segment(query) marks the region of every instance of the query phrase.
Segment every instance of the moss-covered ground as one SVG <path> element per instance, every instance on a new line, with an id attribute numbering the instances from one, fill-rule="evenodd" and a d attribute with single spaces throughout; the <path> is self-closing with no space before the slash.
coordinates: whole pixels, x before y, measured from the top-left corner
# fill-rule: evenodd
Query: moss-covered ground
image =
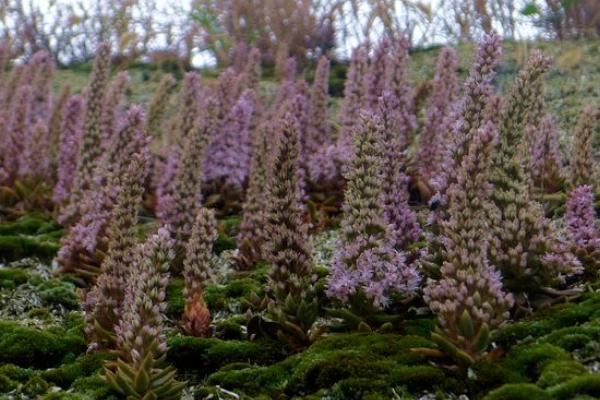
<path id="1" fill-rule="evenodd" d="M 261 295 L 265 282 L 266 267 L 262 266 L 249 273 L 236 273 L 227 270 L 227 250 L 223 250 L 220 259 L 225 272 L 221 279 L 207 287 L 206 300 L 214 318 L 214 335 L 210 338 L 185 337 L 178 331 L 176 323 L 183 309 L 182 280 L 174 278 L 169 286 L 167 314 L 170 320 L 168 361 L 176 366 L 182 378 L 189 382 L 186 399 L 450 399 L 465 395 L 470 399 L 494 400 L 590 399 L 600 396 L 600 293 L 591 288 L 577 299 L 542 309 L 528 318 L 509 323 L 494 336 L 494 348 L 489 358 L 467 369 L 456 367 L 450 360 L 431 358 L 416 350 L 437 347 L 428 337 L 435 320 L 429 315 L 409 317 L 395 333 L 353 332 L 327 334 L 303 351 L 296 354 L 279 342 L 253 336 L 250 331 L 248 310 Z M 66 278 L 56 274 L 43 247 L 32 246 L 26 259 L 12 260 L 8 256 L 0 268 L 0 399 L 107 399 L 114 398 L 98 378 L 103 361 L 113 358 L 108 352 L 86 353 L 79 290 Z M 42 243 L 57 228 L 44 217 L 29 216 L 10 223 L 0 223 L 0 238 L 22 235 Z M 315 241 L 319 251 L 326 253 L 328 240 Z M 228 236 L 229 229 L 224 229 L 222 235 Z"/>
<path id="2" fill-rule="evenodd" d="M 436 348 L 428 334 L 436 321 L 426 313 L 412 313 L 400 328 L 389 333 L 357 332 L 328 333 L 302 352 L 294 352 L 281 343 L 255 336 L 248 310 L 260 308 L 259 299 L 264 293 L 266 265 L 248 273 L 232 273 L 229 260 L 236 243 L 232 237 L 240 218 L 221 221 L 221 232 L 216 245 L 219 279 L 207 286 L 205 296 L 214 320 L 212 338 L 183 337 L 176 324 L 184 306 L 182 278 L 173 278 L 168 291 L 168 361 L 177 367 L 180 378 L 189 382 L 184 399 L 457 399 L 462 395 L 469 399 L 501 400 L 600 399 L 600 290 L 590 287 L 577 299 L 542 309 L 525 319 L 512 321 L 495 334 L 489 358 L 467 369 L 456 367 L 450 360 L 427 357 L 421 349 Z M 113 358 L 111 353 L 86 353 L 81 308 L 81 292 L 67 277 L 58 275 L 52 261 L 58 250 L 62 231 L 50 216 L 31 214 L 12 221 L 0 222 L 0 399 L 108 399 L 117 398 L 100 382 L 99 373 L 103 362 Z M 567 147 L 570 140 L 569 128 L 583 104 L 600 104 L 600 45 L 595 42 L 540 43 L 544 51 L 555 58 L 556 68 L 548 75 L 546 100 L 563 129 L 563 141 Z M 510 81 L 533 45 L 505 43 L 505 53 L 496 84 L 502 89 Z M 129 101 L 147 103 L 162 71 L 134 67 Z M 320 280 L 316 283 L 322 295 L 327 261 L 335 235 L 333 231 L 324 233 L 315 240 L 315 262 Z M 412 56 L 413 80 L 418 83 L 432 76 L 437 49 L 415 51 Z M 89 71 L 84 68 L 57 71 L 56 89 L 68 81 L 76 92 L 85 84 Z M 331 81 L 333 94 L 339 93 L 346 66 L 334 65 Z M 465 45 L 459 48 L 462 77 L 466 74 L 473 48 Z"/>

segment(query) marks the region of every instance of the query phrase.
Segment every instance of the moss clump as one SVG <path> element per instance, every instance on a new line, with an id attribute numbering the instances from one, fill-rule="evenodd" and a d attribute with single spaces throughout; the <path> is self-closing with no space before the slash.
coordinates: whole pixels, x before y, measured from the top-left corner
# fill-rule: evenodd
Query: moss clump
<path id="1" fill-rule="evenodd" d="M 507 384 L 495 390 L 494 390 L 484 397 L 484 400 L 553 400 L 552 396 L 542 389 L 533 384 L 523 383 L 517 384 Z"/>
<path id="2" fill-rule="evenodd" d="M 167 356 L 168 361 L 182 371 L 192 371 L 213 372 L 225 365 L 236 362 L 251 362 L 257 364 L 267 364 L 281 359 L 285 354 L 278 343 L 259 341 L 222 340 L 214 338 L 202 338 L 183 336 L 176 336 L 168 339 L 169 350 Z"/>
<path id="3" fill-rule="evenodd" d="M 219 254 L 226 250 L 233 250 L 237 248 L 237 244 L 235 238 L 232 237 L 224 233 L 219 233 L 217 238 L 213 245 L 214 253 Z"/>
<path id="4" fill-rule="evenodd" d="M 86 350 L 82 329 L 69 329 L 57 328 L 42 330 L 21 326 L 14 322 L 0 321 L 0 363 L 10 363 L 24 367 L 33 367 L 43 369 L 57 365 L 66 356 L 70 354 L 79 354 Z"/>
<path id="5" fill-rule="evenodd" d="M 570 379 L 587 373 L 586 368 L 581 364 L 575 361 L 557 361 L 551 363 L 546 366 L 537 382 L 539 386 L 544 388 L 563 383 Z"/>
<path id="6" fill-rule="evenodd" d="M 114 355 L 104 352 L 96 352 L 82 355 L 73 362 L 64 364 L 56 368 L 46 370 L 40 373 L 40 376 L 47 381 L 63 388 L 66 389 L 76 380 L 83 377 L 88 376 L 93 374 L 101 368 L 105 360 L 114 359 Z"/>
<path id="7" fill-rule="evenodd" d="M 329 336 L 315 343 L 305 351 L 272 365 L 265 367 L 253 367 L 230 370 L 223 369 L 207 378 L 210 385 L 216 385 L 254 397 L 261 395 L 276 397 L 283 393 L 289 397 L 310 395 L 325 389 L 335 388 L 338 398 L 363 398 L 361 397 L 343 397 L 344 394 L 349 396 L 370 394 L 390 398 L 389 387 L 408 385 L 414 390 L 436 387 L 452 389 L 442 370 L 425 364 L 426 358 L 411 351 L 414 347 L 434 347 L 429 340 L 415 336 L 385 335 L 373 333 L 356 333 Z"/>
<path id="8" fill-rule="evenodd" d="M 21 391 L 30 398 L 34 398 L 41 395 L 46 393 L 50 387 L 50 386 L 45 380 L 38 376 L 34 376 L 24 385 Z"/>
<path id="9" fill-rule="evenodd" d="M 586 375 L 578 376 L 566 382 L 553 387 L 548 390 L 553 399 L 563 400 L 561 399 L 570 399 L 578 395 L 584 395 L 591 396 L 594 398 L 600 398 L 600 375 L 596 374 L 588 374 Z"/>
<path id="10" fill-rule="evenodd" d="M 15 268 L 0 268 L 0 288 L 14 288 L 18 286 L 27 282 L 29 278 L 29 274 L 26 270 Z"/>
<path id="11" fill-rule="evenodd" d="M 245 335 L 242 326 L 246 324 L 247 320 L 245 316 L 238 316 L 229 319 L 216 322 L 216 331 L 215 336 L 221 339 L 228 340 L 239 340 L 243 339 Z"/>
<path id="12" fill-rule="evenodd" d="M 74 391 L 83 395 L 85 399 L 90 398 L 96 400 L 111 399 L 117 399 L 117 398 L 106 384 L 100 377 L 98 374 L 90 376 L 77 379 L 71 386 Z"/>
<path id="13" fill-rule="evenodd" d="M 183 312 L 185 305 L 186 301 L 183 294 L 183 289 L 185 284 L 184 279 L 179 277 L 174 277 L 171 281 L 167 289 L 167 303 L 166 314 L 171 318 L 175 319 L 179 319 Z"/>
<path id="14" fill-rule="evenodd" d="M 46 234 L 61 230 L 61 226 L 47 216 L 37 214 L 29 214 L 21 217 L 15 221 L 0 223 L 0 235 L 4 236 L 11 235 L 37 235 Z"/>
<path id="15" fill-rule="evenodd" d="M 14 236 L 0 236 L 0 258 L 6 261 L 13 261 L 28 257 L 36 256 L 44 260 L 49 260 L 55 257 L 60 247 L 57 241 L 49 241 L 45 238 L 40 238 L 12 235 Z"/>
<path id="16" fill-rule="evenodd" d="M 553 361 L 563 361 L 570 360 L 572 356 L 563 349 L 546 343 L 526 344 L 515 346 L 511 349 L 503 363 L 506 368 L 517 373 L 531 381 L 536 381 L 545 367 Z"/>
<path id="17" fill-rule="evenodd" d="M 46 281 L 37 286 L 38 294 L 46 306 L 62 306 L 68 310 L 76 310 L 80 308 L 79 299 L 75 291 L 75 285 L 69 282 L 57 279 L 53 279 Z"/>
<path id="18" fill-rule="evenodd" d="M 19 384 L 19 383 L 15 381 L 4 375 L 0 374 L 0 393 L 5 393 L 13 390 L 17 388 Z"/>
<path id="19" fill-rule="evenodd" d="M 12 364 L 6 364 L 0 367 L 0 375 L 8 378 L 17 382 L 24 383 L 31 378 L 35 374 L 31 369 L 22 368 Z"/>

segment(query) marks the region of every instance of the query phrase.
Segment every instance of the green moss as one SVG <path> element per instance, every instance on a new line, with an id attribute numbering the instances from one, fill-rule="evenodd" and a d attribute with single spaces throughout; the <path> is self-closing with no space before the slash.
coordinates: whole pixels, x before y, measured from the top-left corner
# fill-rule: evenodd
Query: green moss
<path id="1" fill-rule="evenodd" d="M 559 400 L 572 398 L 577 395 L 587 395 L 596 398 L 600 398 L 600 375 L 596 374 L 588 374 L 586 375 L 578 376 L 566 382 L 553 387 L 548 390 L 553 399 L 559 399 Z"/>
<path id="2" fill-rule="evenodd" d="M 22 391 L 23 393 L 32 398 L 39 396 L 47 392 L 50 386 L 45 380 L 38 376 L 34 376 L 23 386 Z"/>
<path id="3" fill-rule="evenodd" d="M 257 364 L 267 364 L 279 360 L 285 355 L 278 343 L 257 341 L 222 340 L 214 338 L 202 338 L 183 336 L 176 336 L 168 339 L 169 349 L 167 359 L 181 371 L 198 370 L 207 373 L 213 372 L 227 364 L 235 362 L 251 362 Z"/>
<path id="4" fill-rule="evenodd" d="M 334 388 L 339 397 L 350 393 L 389 395 L 388 388 L 395 386 L 407 385 L 414 389 L 446 386 L 447 382 L 442 370 L 424 364 L 426 359 L 410 350 L 415 347 L 431 347 L 433 343 L 421 337 L 413 336 L 385 335 L 372 333 L 348 334 L 332 335 L 316 342 L 306 350 L 268 367 L 253 367 L 230 370 L 221 370 L 208 378 L 208 383 L 232 390 L 236 390 L 250 396 L 265 395 L 275 397 L 282 391 L 289 397 L 311 394 L 323 389 Z"/>
<path id="5" fill-rule="evenodd" d="M 48 233 L 62 229 L 56 222 L 43 215 L 38 215 L 32 214 L 21 217 L 16 221 L 0 223 L 0 235 L 4 236 L 21 234 L 26 235 L 36 235 Z"/>
<path id="6" fill-rule="evenodd" d="M 245 335 L 241 325 L 245 324 L 247 320 L 245 316 L 239 316 L 241 317 L 236 317 L 225 320 L 218 321 L 215 325 L 216 325 L 216 331 L 215 336 L 221 339 L 234 340 L 238 340 L 243 339 Z"/>
<path id="7" fill-rule="evenodd" d="M 524 344 L 512 347 L 503 363 L 507 368 L 533 381 L 537 380 L 544 368 L 550 363 L 554 361 L 559 361 L 570 360 L 571 356 L 564 349 L 545 343 L 538 344 Z"/>
<path id="8" fill-rule="evenodd" d="M 224 233 L 219 233 L 218 236 L 213 245 L 214 253 L 219 254 L 226 250 L 233 250 L 237 248 L 237 244 L 235 238 L 228 235 Z"/>
<path id="9" fill-rule="evenodd" d="M 22 269 L 16 268 L 0 268 L 0 288 L 14 288 L 22 284 L 26 283 L 29 278 L 29 275 L 27 271 Z"/>
<path id="10" fill-rule="evenodd" d="M 519 384 L 507 384 L 497 389 L 492 391 L 484 397 L 484 400 L 553 400 L 552 396 L 540 388 L 535 385 L 526 383 L 521 383 Z"/>
<path id="11" fill-rule="evenodd" d="M 537 382 L 539 386 L 544 388 L 556 385 L 564 382 L 570 379 L 587 373 L 587 369 L 581 364 L 575 361 L 558 361 L 550 363 L 546 366 Z"/>
<path id="12" fill-rule="evenodd" d="M 13 390 L 17 388 L 19 384 L 15 381 L 4 375 L 0 374 L 0 393 L 5 393 Z"/>
<path id="13" fill-rule="evenodd" d="M 31 369 L 22 368 L 12 364 L 6 364 L 0 367 L 0 375 L 6 376 L 12 380 L 22 383 L 24 383 L 31 378 L 35 374 Z"/>
<path id="14" fill-rule="evenodd" d="M 76 310 L 80 308 L 79 303 L 79 298 L 75 291 L 75 285 L 69 282 L 57 279 L 52 279 L 41 283 L 37 288 L 38 293 L 46 306 L 55 306 L 59 305 L 64 307 L 69 310 Z"/>
<path id="15" fill-rule="evenodd" d="M 64 389 L 68 388 L 74 381 L 80 378 L 91 375 L 101 368 L 105 360 L 114 359 L 114 356 L 105 352 L 96 352 L 82 355 L 73 362 L 64 364 L 56 368 L 46 370 L 41 372 L 40 376 L 49 382 Z"/>
<path id="16" fill-rule="evenodd" d="M 229 216 L 219 221 L 219 230 L 227 234 L 228 236 L 235 237 L 239 231 L 239 228 L 241 224 L 242 220 L 242 216 L 232 215 L 234 216 Z"/>
<path id="17" fill-rule="evenodd" d="M 67 354 L 78 354 L 86 350 L 82 332 L 78 329 L 65 330 L 60 328 L 42 330 L 21 326 L 14 322 L 0 321 L 0 363 L 10 363 L 24 367 L 48 368 L 58 364 Z"/>
<path id="18" fill-rule="evenodd" d="M 183 295 L 183 289 L 185 284 L 183 278 L 177 277 L 173 277 L 167 289 L 167 304 L 166 313 L 170 318 L 178 319 L 182 314 L 184 310 L 185 304 L 185 299 Z"/>
<path id="19" fill-rule="evenodd" d="M 45 260 L 49 260 L 55 257 L 60 247 L 58 242 L 35 238 L 34 237 L 18 236 L 0 236 L 0 258 L 6 261 L 13 261 L 28 257 L 36 256 Z"/>
<path id="20" fill-rule="evenodd" d="M 72 389 L 78 393 L 88 396 L 95 400 L 112 399 L 119 399 L 112 392 L 108 387 L 102 380 L 98 374 L 90 376 L 77 379 L 71 386 Z"/>

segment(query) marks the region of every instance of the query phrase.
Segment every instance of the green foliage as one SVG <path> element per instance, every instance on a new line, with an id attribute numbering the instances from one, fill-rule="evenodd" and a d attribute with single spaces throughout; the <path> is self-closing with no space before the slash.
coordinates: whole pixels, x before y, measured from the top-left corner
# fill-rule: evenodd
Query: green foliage
<path id="1" fill-rule="evenodd" d="M 484 397 L 484 400 L 552 400 L 553 398 L 546 392 L 533 384 L 521 383 L 519 384 L 506 384 L 498 389 L 494 390 Z"/>
<path id="2" fill-rule="evenodd" d="M 285 354 L 282 349 L 277 343 L 257 341 L 223 340 L 212 338 L 204 338 L 184 336 L 175 336 L 168 339 L 168 347 L 167 360 L 182 371 L 191 371 L 198 370 L 204 373 L 213 372 L 225 365 L 237 362 L 252 362 L 256 364 L 268 364 L 281 359 Z"/>
<path id="3" fill-rule="evenodd" d="M 92 352 L 81 355 L 73 362 L 64 364 L 56 368 L 49 369 L 41 372 L 40 375 L 44 380 L 62 388 L 65 389 L 69 388 L 73 382 L 80 378 L 92 375 L 102 367 L 104 361 L 107 360 L 114 359 L 114 356 L 105 352 Z"/>
<path id="4" fill-rule="evenodd" d="M 575 361 L 567 360 L 562 361 L 558 361 L 550 363 L 546 366 L 537 382 L 539 386 L 544 388 L 553 386 L 564 382 L 572 378 L 585 374 L 587 370 L 583 365 Z"/>
<path id="5" fill-rule="evenodd" d="M 526 343 L 524 344 L 512 347 L 504 361 L 504 365 L 509 369 L 533 380 L 537 379 L 547 365 L 554 361 L 565 360 L 570 360 L 571 356 L 563 349 L 552 345 L 543 343 L 539 344 L 530 344 Z"/>
<path id="6" fill-rule="evenodd" d="M 596 398 L 600 398 L 600 375 L 596 374 L 588 374 L 584 375 L 578 376 L 564 383 L 554 386 L 547 391 L 551 394 L 551 398 L 559 400 L 565 399 L 570 399 L 577 395 L 587 395 Z"/>
<path id="7" fill-rule="evenodd" d="M 16 268 L 0 268 L 0 288 L 13 288 L 26 282 L 29 278 L 29 274 L 25 270 Z"/>
<path id="8" fill-rule="evenodd" d="M 12 235 L 10 236 L 0 236 L 0 258 L 6 261 L 13 261 L 28 257 L 36 256 L 45 260 L 50 260 L 56 255 L 60 247 L 56 240 L 49 241 L 45 236 L 35 237 L 20 236 L 16 235 Z"/>
<path id="9" fill-rule="evenodd" d="M 86 350 L 82 329 L 75 329 L 51 328 L 43 330 L 22 326 L 14 322 L 0 321 L 0 363 L 10 363 L 24 367 L 48 368 L 58 364 L 66 356 L 70 354 L 79 354 Z"/>
<path id="10" fill-rule="evenodd" d="M 79 302 L 79 298 L 75 292 L 75 285 L 69 282 L 57 279 L 53 279 L 43 282 L 37 286 L 38 293 L 46 306 L 55 305 L 60 305 L 64 307 L 68 310 L 76 310 L 80 308 Z"/>

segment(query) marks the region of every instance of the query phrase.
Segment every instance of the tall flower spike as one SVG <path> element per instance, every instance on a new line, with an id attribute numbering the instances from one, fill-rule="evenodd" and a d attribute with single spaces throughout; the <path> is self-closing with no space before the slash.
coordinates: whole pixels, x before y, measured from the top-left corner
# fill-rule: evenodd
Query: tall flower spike
<path id="1" fill-rule="evenodd" d="M 18 177 L 19 170 L 22 169 L 20 156 L 25 150 L 25 143 L 30 140 L 32 133 L 32 127 L 29 120 L 31 109 L 31 104 L 33 93 L 32 87 L 28 85 L 22 85 L 17 89 L 16 98 L 12 106 L 8 134 L 5 139 L 8 141 L 3 144 L 4 158 L 4 165 L 5 171 L 10 178 L 11 182 Z"/>
<path id="2" fill-rule="evenodd" d="M 59 152 L 59 145 L 62 125 L 68 102 L 71 96 L 71 89 L 69 85 L 64 85 L 62 88 L 58 99 L 53 106 L 52 113 L 48 125 L 49 148 L 48 152 L 54 164 Z"/>
<path id="3" fill-rule="evenodd" d="M 390 86 L 390 67 L 391 61 L 390 57 L 391 49 L 391 42 L 389 38 L 384 36 L 380 41 L 374 52 L 372 61 L 365 79 L 366 93 L 366 105 L 371 108 L 376 108 L 379 97 L 383 94 L 383 90 Z"/>
<path id="4" fill-rule="evenodd" d="M 260 89 L 260 81 L 262 73 L 261 66 L 261 53 L 259 49 L 254 46 L 250 51 L 248 55 L 248 59 L 246 64 L 244 68 L 244 85 L 246 89 L 251 89 L 258 93 Z"/>
<path id="5" fill-rule="evenodd" d="M 57 204 L 63 205 L 69 198 L 77 164 L 77 159 L 79 152 L 79 147 L 82 135 L 82 118 L 85 106 L 83 98 L 79 95 L 75 95 L 70 97 L 66 105 L 65 115 L 61 125 L 60 131 L 58 155 L 58 180 L 53 192 L 53 201 Z"/>
<path id="6" fill-rule="evenodd" d="M 122 71 L 111 81 L 107 88 L 105 95 L 101 120 L 102 142 L 103 145 L 107 146 L 118 128 L 118 122 L 123 111 L 123 107 L 125 102 L 125 95 L 131 84 L 131 79 L 128 73 L 124 71 Z"/>
<path id="7" fill-rule="evenodd" d="M 597 176 L 597 167 L 594 154 L 593 143 L 595 136 L 595 131 L 597 124 L 597 110 L 592 106 L 587 106 L 580 115 L 574 130 L 574 139 L 572 161 L 572 177 L 573 185 L 577 186 L 594 184 Z"/>
<path id="8" fill-rule="evenodd" d="M 107 229 L 108 245 L 107 253 L 101 265 L 101 273 L 97 280 L 96 284 L 88 294 L 84 305 L 85 315 L 87 340 L 90 348 L 103 347 L 115 347 L 115 328 L 121 316 L 123 303 L 134 260 L 134 255 L 137 242 L 136 227 L 138 219 L 138 211 L 142 202 L 143 188 L 145 172 L 145 158 L 140 154 L 136 154 L 130 160 L 130 164 L 126 173 L 119 180 L 119 193 L 111 217 L 111 221 Z"/>
<path id="9" fill-rule="evenodd" d="M 314 82 L 311 88 L 309 100 L 308 109 L 306 136 L 303 142 L 303 158 L 314 154 L 323 146 L 330 143 L 330 133 L 328 104 L 329 100 L 328 89 L 330 66 L 330 61 L 325 57 L 321 57 L 317 64 Z"/>
<path id="10" fill-rule="evenodd" d="M 597 279 L 600 272 L 600 237 L 597 225 L 597 216 L 594 207 L 594 195 L 592 187 L 587 185 L 583 185 L 572 190 L 566 204 L 565 220 L 572 248 L 574 253 L 579 259 L 585 269 L 585 273 L 587 277 L 593 280 Z"/>
<path id="11" fill-rule="evenodd" d="M 270 149 L 269 143 L 272 128 L 268 122 L 264 122 L 255 132 L 248 187 L 246 192 L 242 214 L 243 218 L 240 227 L 240 231 L 236 239 L 239 250 L 238 268 L 244 270 L 249 269 L 264 258 L 263 247 L 268 238 L 266 227 L 267 210 L 269 206 L 268 196 L 264 193 L 269 181 L 270 168 Z"/>
<path id="12" fill-rule="evenodd" d="M 243 189 L 248 176 L 252 151 L 250 126 L 255 100 L 255 93 L 251 90 L 246 90 L 232 108 L 224 121 L 222 130 L 218 133 L 210 145 L 203 166 L 204 180 L 211 183 L 216 187 L 224 186 L 228 189 L 239 192 Z"/>
<path id="13" fill-rule="evenodd" d="M 211 279 L 212 269 L 212 253 L 213 243 L 217 237 L 216 220 L 213 211 L 205 208 L 201 208 L 196 218 L 189 241 L 186 245 L 186 253 L 183 273 L 185 281 L 184 294 L 186 302 L 182 319 L 182 328 L 187 335 L 192 336 L 206 337 L 209 333 L 211 320 L 210 312 L 205 303 L 203 293 L 203 286 Z"/>
<path id="14" fill-rule="evenodd" d="M 83 196 L 86 191 L 93 187 L 93 178 L 96 167 L 97 161 L 101 156 L 103 149 L 102 145 L 101 120 L 103 112 L 103 104 L 110 71 L 111 51 L 109 43 L 101 43 L 98 48 L 86 97 L 86 110 L 84 120 L 83 134 L 77 166 L 76 173 L 70 200 L 72 208 L 72 215 L 66 215 L 62 216 L 63 222 L 73 221 L 73 217 L 78 215 L 77 207 Z"/>
<path id="15" fill-rule="evenodd" d="M 558 132 L 550 114 L 546 113 L 542 118 L 538 128 L 531 125 L 528 126 L 526 135 L 533 138 L 533 143 L 531 157 L 532 178 L 534 186 L 546 192 L 554 192 L 558 190 L 564 178 L 563 164 L 563 157 L 559 143 Z"/>
<path id="16" fill-rule="evenodd" d="M 394 41 L 394 55 L 390 64 L 390 68 L 391 90 L 397 100 L 396 112 L 398 113 L 398 128 L 402 135 L 406 135 L 406 142 L 400 144 L 403 146 L 400 150 L 405 150 L 417 125 L 417 120 L 414 114 L 414 100 L 412 96 L 412 90 L 409 79 L 409 42 L 403 35 Z"/>
<path id="17" fill-rule="evenodd" d="M 194 130 L 199 114 L 201 89 L 200 78 L 198 74 L 194 72 L 190 72 L 185 75 L 182 88 L 179 95 L 179 112 L 177 116 L 177 131 L 175 141 L 183 148 L 183 143 L 185 143 L 185 138 Z"/>
<path id="18" fill-rule="evenodd" d="M 148 111 L 146 125 L 146 129 L 148 133 L 152 138 L 160 143 L 165 144 L 165 139 L 163 133 L 163 128 L 164 120 L 171 93 L 177 84 L 174 78 L 171 74 L 165 74 L 162 78 L 157 89 L 152 98 L 148 107 Z"/>
<path id="19" fill-rule="evenodd" d="M 436 183 L 436 187 L 443 193 L 449 184 L 453 183 L 454 179 L 457 175 L 456 171 L 461 164 L 462 158 L 466 155 L 472 138 L 486 120 L 485 114 L 493 92 L 492 81 L 495 75 L 495 70 L 500 60 L 502 51 L 500 38 L 495 32 L 485 36 L 479 45 L 467 78 L 464 84 L 464 95 L 458 107 L 459 117 L 452 129 L 450 142 L 448 144 L 449 152 L 443 168 L 440 169 L 441 173 Z M 489 108 L 497 114 L 498 108 Z"/>
<path id="20" fill-rule="evenodd" d="M 339 114 L 339 121 L 341 126 L 339 135 L 338 142 L 351 146 L 352 142 L 352 134 L 354 131 L 354 126 L 358 119 L 359 111 L 366 102 L 366 93 L 364 81 L 368 66 L 367 62 L 368 56 L 365 48 L 361 46 L 354 49 L 352 53 L 352 57 L 344 87 L 344 95 Z"/>
<path id="21" fill-rule="evenodd" d="M 297 123 L 292 115 L 288 113 L 283 118 L 277 145 L 271 165 L 271 179 L 268 187 L 269 208 L 267 222 L 267 241 L 265 245 L 265 255 L 271 266 L 268 275 L 268 285 L 273 301 L 270 308 L 270 314 L 280 323 L 285 332 L 290 323 L 297 327 L 291 331 L 297 346 L 303 346 L 309 343 L 308 333 L 317 316 L 317 304 L 314 294 L 312 261 L 308 233 L 308 227 L 303 221 L 305 209 L 303 204 L 299 168 L 300 147 Z"/>
<path id="22" fill-rule="evenodd" d="M 103 378 L 112 389 L 129 399 L 156 399 L 175 400 L 180 398 L 185 383 L 174 380 L 175 368 L 165 365 L 166 342 L 164 331 L 164 318 L 166 290 L 169 280 L 169 267 L 174 257 L 173 244 L 169 237 L 168 230 L 162 228 L 137 249 L 135 264 L 130 279 L 132 283 L 126 294 L 122 316 L 117 330 L 119 358 L 114 371 L 105 365 Z"/>
<path id="23" fill-rule="evenodd" d="M 426 183 L 430 184 L 431 179 L 437 175 L 444 160 L 444 155 L 447 146 L 450 121 L 449 116 L 452 110 L 458 87 L 458 79 L 457 75 L 458 61 L 456 51 L 448 46 L 441 50 L 438 60 L 433 86 L 433 92 L 431 102 L 427 112 L 425 122 L 420 134 L 420 145 L 417 160 L 420 174 Z"/>
<path id="24" fill-rule="evenodd" d="M 49 171 L 48 134 L 47 123 L 41 119 L 30 130 L 29 136 L 25 138 L 24 149 L 23 153 L 20 157 L 19 172 L 19 179 L 23 181 L 28 179 L 39 180 L 44 180 L 49 177 Z"/>
<path id="25" fill-rule="evenodd" d="M 384 155 L 381 145 L 382 128 L 381 121 L 377 116 L 370 113 L 364 113 L 361 117 L 361 124 L 356 128 L 354 154 L 346 178 L 346 187 L 343 208 L 343 218 L 341 226 L 341 248 L 336 254 L 329 278 L 327 292 L 328 296 L 346 303 L 352 298 L 359 299 L 365 295 L 368 300 L 367 307 L 383 308 L 389 304 L 391 295 L 396 294 L 403 296 L 411 295 L 416 291 L 419 280 L 418 272 L 412 267 L 406 265 L 403 255 L 392 248 L 385 213 L 382 174 Z"/>
<path id="26" fill-rule="evenodd" d="M 485 352 L 489 343 L 490 331 L 501 325 L 509 316 L 508 311 L 513 305 L 513 297 L 504 293 L 500 274 L 488 263 L 487 254 L 488 243 L 490 239 L 486 203 L 490 201 L 492 188 L 488 181 L 488 175 L 497 142 L 497 131 L 493 124 L 487 123 L 473 139 L 468 154 L 463 158 L 457 179 L 448 189 L 449 217 L 442 225 L 442 233 L 445 238 L 446 252 L 440 280 L 430 280 L 424 290 L 424 298 L 433 312 L 437 315 L 440 327 L 431 336 L 445 351 L 460 362 L 470 364 L 479 359 Z"/>
<path id="27" fill-rule="evenodd" d="M 525 145 L 524 133 L 525 123 L 532 108 L 535 81 L 542 78 L 549 65 L 549 60 L 539 52 L 534 52 L 525 68 L 519 75 L 504 104 L 499 125 L 500 147 L 494 156 L 494 166 L 490 175 L 490 181 L 494 186 L 492 197 L 493 204 L 490 208 L 490 228 L 494 236 L 490 244 L 489 259 L 502 273 L 505 288 L 513 293 L 522 304 L 527 298 L 538 293 L 543 287 L 557 284 L 568 274 L 580 272 L 580 264 L 562 242 L 550 222 L 544 215 L 541 205 L 530 197 L 530 173 L 523 168 L 529 164 L 529 149 Z"/>
<path id="28" fill-rule="evenodd" d="M 401 114 L 398 98 L 391 91 L 384 91 L 383 95 L 379 100 L 378 112 L 382 121 L 383 132 L 381 136 L 381 148 L 385 150 L 383 156 L 384 160 L 383 165 L 384 196 L 385 213 L 395 249 L 399 251 L 408 251 L 416 241 L 420 239 L 422 232 L 415 214 L 408 205 L 409 196 L 408 189 L 409 178 L 406 172 L 407 155 L 399 150 L 405 148 L 408 138 Z"/>
<path id="29" fill-rule="evenodd" d="M 202 164 L 204 157 L 204 152 L 208 139 L 208 124 L 206 116 L 197 119 L 193 130 L 185 138 L 181 156 L 177 161 L 178 167 L 171 185 L 164 195 L 168 198 L 165 218 L 161 222 L 173 230 L 173 236 L 178 247 L 183 247 L 189 238 L 194 220 L 202 201 Z"/>

